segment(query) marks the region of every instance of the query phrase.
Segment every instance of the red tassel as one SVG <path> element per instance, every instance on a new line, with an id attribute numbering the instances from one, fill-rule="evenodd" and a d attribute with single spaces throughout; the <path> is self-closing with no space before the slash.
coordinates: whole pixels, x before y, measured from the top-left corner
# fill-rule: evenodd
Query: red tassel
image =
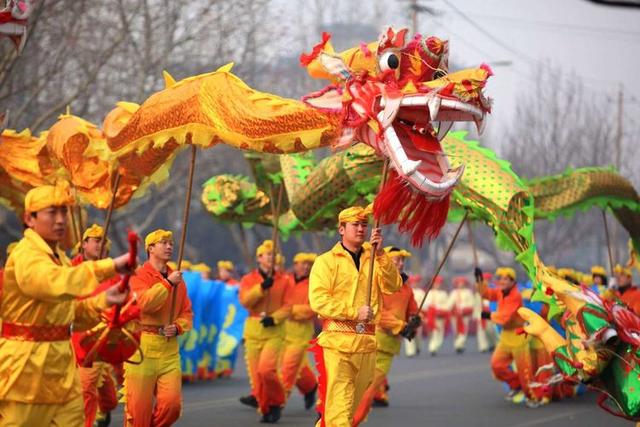
<path id="1" fill-rule="evenodd" d="M 398 230 L 403 233 L 411 233 L 413 246 L 421 247 L 425 238 L 429 240 L 435 239 L 446 222 L 449 208 L 450 196 L 445 196 L 442 200 L 436 201 L 429 200 L 423 195 L 412 190 L 398 175 L 396 171 L 389 171 L 389 178 L 375 199 L 373 208 L 374 216 L 384 224 L 398 223 Z"/>

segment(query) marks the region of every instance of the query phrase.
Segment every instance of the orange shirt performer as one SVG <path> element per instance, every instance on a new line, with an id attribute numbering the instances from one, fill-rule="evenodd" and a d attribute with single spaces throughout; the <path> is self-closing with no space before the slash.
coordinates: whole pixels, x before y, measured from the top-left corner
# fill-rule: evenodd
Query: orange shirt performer
<path id="1" fill-rule="evenodd" d="M 504 399 L 517 403 L 527 402 L 527 406 L 538 406 L 528 387 L 533 375 L 530 355 L 529 340 L 525 334 L 519 333 L 524 324 L 523 320 L 517 313 L 518 308 L 523 306 L 522 297 L 516 286 L 516 274 L 514 268 L 502 267 L 496 270 L 495 277 L 496 288 L 489 288 L 487 283 L 482 278 L 482 273 L 478 268 L 475 273 L 479 291 L 482 297 L 491 301 L 497 301 L 497 310 L 490 314 L 490 320 L 503 328 L 496 347 L 491 358 L 491 368 L 496 379 L 507 383 L 510 390 Z M 511 368 L 512 361 L 516 367 L 515 373 Z"/>
<path id="2" fill-rule="evenodd" d="M 83 399 L 70 338 L 71 322 L 98 317 L 100 311 L 109 305 L 124 302 L 127 293 L 119 293 L 117 285 L 94 297 L 79 301 L 77 297 L 90 296 L 100 283 L 120 272 L 127 273 L 128 254 L 112 259 L 85 262 L 73 267 L 59 244 L 67 234 L 68 208 L 75 203 L 67 182 L 60 181 L 54 185 L 39 186 L 29 191 L 26 196 L 24 222 L 28 228 L 8 259 L 5 267 L 2 299 L 0 303 L 0 317 L 3 321 L 0 336 L 0 426 L 60 426 L 81 427 L 84 423 Z"/>
<path id="3" fill-rule="evenodd" d="M 249 311 L 244 330 L 245 359 L 255 401 L 264 423 L 275 423 L 280 419 L 282 407 L 285 402 L 284 388 L 278 373 L 278 364 L 284 344 L 284 322 L 289 316 L 291 309 L 284 297 L 290 292 L 292 284 L 289 275 L 273 270 L 274 246 L 272 240 L 266 240 L 256 250 L 258 268 L 242 277 L 240 285 L 240 302 Z M 241 401 L 252 398 L 248 396 L 241 398 Z"/>
<path id="4" fill-rule="evenodd" d="M 172 232 L 160 229 L 148 234 L 145 239 L 145 247 L 148 259 L 130 280 L 131 291 L 136 295 L 141 312 L 142 333 L 140 345 L 144 358 L 141 364 L 125 363 L 125 425 L 134 427 L 169 426 L 176 422 L 180 416 L 182 405 L 181 387 L 182 379 L 177 336 L 189 331 L 192 327 L 192 310 L 186 287 L 180 271 L 174 271 L 167 265 L 173 254 L 173 239 Z M 171 322 L 170 315 L 173 292 L 176 292 L 175 319 Z"/>
<path id="5" fill-rule="evenodd" d="M 313 338 L 315 330 L 314 325 L 315 314 L 311 309 L 308 295 L 310 271 L 317 255 L 313 253 L 297 253 L 294 258 L 293 271 L 294 285 L 285 299 L 291 307 L 291 314 L 285 322 L 285 346 L 282 357 L 281 366 L 282 380 L 287 397 L 295 384 L 304 398 L 305 409 L 310 409 L 315 405 L 316 401 L 317 382 L 315 374 L 311 368 L 307 354 L 309 343 Z"/>
<path id="6" fill-rule="evenodd" d="M 395 247 L 387 247 L 386 251 L 402 277 L 403 285 L 399 291 L 388 295 L 383 295 L 382 313 L 376 327 L 376 339 L 377 343 L 375 372 L 373 381 L 366 391 L 358 406 L 354 419 L 354 426 L 358 425 L 364 420 L 368 413 L 376 395 L 380 390 L 385 388 L 386 378 L 390 370 L 393 358 L 400 352 L 402 337 L 409 339 L 414 339 L 416 330 L 421 323 L 421 319 L 419 315 L 412 288 L 406 282 L 408 277 L 404 272 L 405 258 L 411 256 L 411 252 Z M 388 401 L 385 396 L 378 405 L 388 406 Z"/>
<path id="7" fill-rule="evenodd" d="M 318 366 L 320 402 L 318 410 L 322 416 L 316 426 L 344 427 L 352 425 L 354 413 L 366 390 L 373 381 L 376 361 L 375 321 L 379 319 L 382 305 L 382 294 L 389 294 L 398 291 L 403 284 L 398 270 L 382 247 L 383 240 L 381 229 L 372 229 L 370 244 L 365 242 L 368 225 L 369 210 L 361 207 L 351 207 L 340 212 L 338 219 L 341 240 L 329 251 L 319 256 L 313 266 L 310 277 L 309 297 L 312 310 L 318 314 L 323 321 L 323 329 L 317 340 L 316 353 L 316 362 Z M 371 302 L 367 301 L 369 265 L 372 260 L 372 244 L 378 245 L 375 257 Z"/>
<path id="8" fill-rule="evenodd" d="M 79 340 L 83 333 L 99 324 L 101 318 L 93 318 L 83 322 L 74 322 L 73 327 L 72 341 L 76 357 L 84 401 L 85 419 L 85 427 L 93 426 L 98 414 L 98 408 L 100 413 L 100 423 L 110 423 L 110 412 L 116 408 L 118 403 L 113 368 L 108 362 L 95 361 L 89 366 L 85 366 L 83 355 L 85 351 L 80 346 Z M 71 261 L 72 265 L 77 265 L 87 261 L 95 261 L 101 259 L 101 252 L 102 241 L 105 237 L 103 228 L 94 224 L 84 231 L 80 245 L 80 253 Z M 107 288 L 119 283 L 121 279 L 118 275 L 100 284 L 99 288 Z M 110 248 L 111 242 L 107 239 L 105 246 L 107 255 Z"/>

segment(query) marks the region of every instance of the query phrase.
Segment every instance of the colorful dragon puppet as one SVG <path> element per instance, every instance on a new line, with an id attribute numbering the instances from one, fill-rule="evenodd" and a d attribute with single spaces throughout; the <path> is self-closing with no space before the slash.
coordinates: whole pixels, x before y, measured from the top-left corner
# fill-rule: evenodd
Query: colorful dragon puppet
<path id="1" fill-rule="evenodd" d="M 634 392 L 639 386 L 639 318 L 612 302 L 604 302 L 590 291 L 571 284 L 555 276 L 538 258 L 534 232 L 534 220 L 567 216 L 594 207 L 611 209 L 631 236 L 632 248 L 637 248 L 640 237 L 640 198 L 630 182 L 610 168 L 604 167 L 583 168 L 526 182 L 514 174 L 508 162 L 500 159 L 490 150 L 466 138 L 463 132 L 450 132 L 441 142 L 444 150 L 451 155 L 453 165 L 466 164 L 465 173 L 452 193 L 453 206 L 448 220 L 459 221 L 467 210 L 472 219 L 486 224 L 494 230 L 498 245 L 504 249 L 512 250 L 531 278 L 536 289 L 531 299 L 549 304 L 549 318 L 562 318 L 567 330 L 566 338 L 559 335 L 542 318 L 527 309 L 522 313 L 530 323 L 526 332 L 540 336 L 555 359 L 558 375 L 553 376 L 554 380 L 584 381 L 602 391 L 601 405 L 614 414 L 636 419 L 640 414 L 640 400 Z M 331 212 L 358 201 L 372 200 L 379 183 L 380 159 L 367 146 L 355 146 L 322 160 L 316 166 L 307 154 L 299 154 L 262 159 L 258 168 L 250 159 L 256 178 L 256 185 L 245 178 L 226 175 L 211 178 L 203 186 L 202 200 L 206 207 L 216 218 L 227 221 L 271 224 L 269 198 L 262 189 L 269 175 L 282 171 L 288 198 L 285 209 L 278 222 L 284 233 L 306 230 L 319 230 L 335 228 L 335 220 Z"/>
<path id="2" fill-rule="evenodd" d="M 332 50 L 327 34 L 311 54 L 302 56 L 301 60 L 313 77 L 330 79 L 331 84 L 321 91 L 305 96 L 301 102 L 253 90 L 230 72 L 231 64 L 214 72 L 176 81 L 165 72 L 166 88 L 147 99 L 143 104 L 121 103 L 105 119 L 102 130 L 74 116 L 65 115 L 48 133 L 48 149 L 66 169 L 80 189 L 97 197 L 111 193 L 109 186 L 117 164 L 123 170 L 123 186 L 118 195 L 118 206 L 124 204 L 141 185 L 144 178 L 155 174 L 186 143 L 208 148 L 222 142 L 244 150 L 282 154 L 305 151 L 329 145 L 338 148 L 361 141 L 373 147 L 378 155 L 390 160 L 392 171 L 387 184 L 374 208 L 386 223 L 400 219 L 401 229 L 412 232 L 415 242 L 435 236 L 446 220 L 449 195 L 462 174 L 464 167 L 452 168 L 439 142 L 455 121 L 474 121 L 481 127 L 491 104 L 481 93 L 491 72 L 487 66 L 448 74 L 448 43 L 434 37 L 424 38 L 418 35 L 406 43 L 407 30 L 395 31 L 389 28 L 381 36 L 379 41 L 337 53 Z M 89 158 L 93 164 L 81 165 L 81 160 Z M 394 197 L 393 210 L 391 206 L 389 195 Z"/>

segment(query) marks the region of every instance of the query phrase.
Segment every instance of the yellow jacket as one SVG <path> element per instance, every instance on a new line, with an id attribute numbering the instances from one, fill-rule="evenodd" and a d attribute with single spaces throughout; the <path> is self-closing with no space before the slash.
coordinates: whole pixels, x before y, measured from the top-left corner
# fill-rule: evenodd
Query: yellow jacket
<path id="1" fill-rule="evenodd" d="M 88 261 L 73 267 L 61 248 L 54 250 L 35 232 L 28 228 L 7 261 L 4 273 L 4 283 L 0 305 L 0 318 L 7 323 L 27 325 L 67 325 L 78 319 L 97 316 L 100 310 L 106 306 L 104 294 L 76 302 L 76 298 L 89 295 L 100 283 L 116 274 L 113 260 Z M 81 391 L 70 340 L 61 341 L 39 342 L 0 337 L 0 400 L 34 403 L 58 404 L 67 402 L 77 396 Z"/>
<path id="2" fill-rule="evenodd" d="M 367 281 L 370 259 L 371 246 L 368 242 L 363 245 L 363 252 L 360 259 L 360 270 L 355 269 L 355 264 L 350 254 L 342 247 L 341 243 L 337 243 L 331 250 L 319 256 L 312 267 L 310 278 L 309 298 L 311 307 L 322 319 L 345 320 L 357 320 L 358 310 L 361 306 L 366 305 Z M 382 294 L 390 294 L 399 290 L 403 284 L 399 272 L 386 253 L 375 257 L 371 305 L 376 321 L 379 317 L 379 313 L 382 302 Z M 356 353 L 363 352 L 371 352 L 376 350 L 376 340 L 374 335 L 324 331 L 319 335 L 318 342 L 320 346 L 346 352 Z"/>

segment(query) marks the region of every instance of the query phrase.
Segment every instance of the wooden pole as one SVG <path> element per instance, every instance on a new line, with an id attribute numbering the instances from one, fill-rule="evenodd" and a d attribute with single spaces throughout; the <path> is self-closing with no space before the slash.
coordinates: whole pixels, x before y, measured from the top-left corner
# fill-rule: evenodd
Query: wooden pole
<path id="1" fill-rule="evenodd" d="M 100 259 L 104 258 L 107 238 L 110 226 L 118 189 L 120 184 L 121 176 L 117 170 L 116 173 L 113 187 L 113 191 L 105 222 L 103 238 L 102 238 L 100 250 Z"/>
<path id="2" fill-rule="evenodd" d="M 603 209 L 602 214 L 605 232 L 607 246 L 608 252 L 609 264 L 611 277 L 615 276 L 614 275 L 614 261 L 613 257 L 611 244 L 609 231 L 608 226 L 607 218 L 605 209 Z"/>
<path id="3" fill-rule="evenodd" d="M 367 280 L 367 305 L 371 306 L 372 289 L 374 269 L 375 255 L 378 249 L 377 244 L 373 244 L 371 250 L 369 268 Z M 382 190 L 387 180 L 388 173 L 389 167 L 389 160 L 385 160 L 383 165 L 382 176 L 378 193 Z M 374 228 L 379 228 L 380 223 L 377 218 L 374 223 Z"/>
<path id="4" fill-rule="evenodd" d="M 471 245 L 474 263 L 475 268 L 479 267 L 479 264 L 477 248 L 475 244 L 475 241 L 471 226 L 471 222 L 467 220 L 466 224 L 469 237 L 469 240 Z"/>
<path id="5" fill-rule="evenodd" d="M 183 220 L 183 224 L 179 248 L 177 266 L 177 270 L 180 270 L 184 255 L 184 250 L 186 239 L 187 229 L 189 217 L 190 204 L 193 184 L 193 179 L 195 168 L 197 150 L 196 146 L 192 144 L 191 147 L 191 159 L 188 178 L 187 192 L 186 193 Z M 172 295 L 169 322 L 169 326 L 175 321 L 175 310 L 177 295 L 177 283 L 172 290 Z"/>
<path id="6" fill-rule="evenodd" d="M 272 240 L 273 244 L 273 255 L 272 266 L 270 274 L 270 278 L 275 278 L 275 269 L 277 261 L 279 233 L 279 218 L 284 190 L 284 183 L 279 184 L 277 200 L 276 204 L 273 203 L 274 197 L 273 185 L 270 185 L 270 196 L 273 220 Z M 265 296 L 265 312 L 268 316 L 270 309 L 270 293 L 268 289 Z"/>
<path id="7" fill-rule="evenodd" d="M 444 255 L 432 277 L 421 302 L 419 306 L 418 312 L 420 312 L 433 285 L 435 281 L 435 279 L 439 274 L 446 261 L 449 256 L 452 249 L 459 235 L 461 230 L 468 218 L 469 212 L 467 211 L 461 222 L 456 230 L 454 235 L 447 248 Z"/>

